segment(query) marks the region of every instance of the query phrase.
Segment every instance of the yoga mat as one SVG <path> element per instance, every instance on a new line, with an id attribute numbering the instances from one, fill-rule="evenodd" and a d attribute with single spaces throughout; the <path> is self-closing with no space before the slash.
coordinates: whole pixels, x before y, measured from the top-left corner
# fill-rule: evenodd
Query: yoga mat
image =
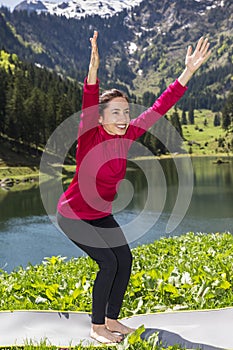
<path id="1" fill-rule="evenodd" d="M 159 339 L 165 347 L 177 344 L 187 348 L 208 350 L 221 349 L 233 349 L 233 308 L 222 308 L 224 309 L 196 311 L 183 311 L 145 314 L 140 314 L 130 317 L 122 318 L 120 321 L 126 325 L 135 328 L 144 325 L 145 329 L 141 336 L 142 339 L 146 339 L 155 332 L 159 332 Z M 96 345 L 102 345 L 90 337 L 91 315 L 85 312 L 34 311 L 0 311 L 0 347 L 3 347 L 16 345 L 20 346 L 30 342 L 37 345 L 42 341 L 46 341 L 48 345 L 54 345 L 60 347 L 68 347 L 78 345 L 82 341 L 83 346 Z"/>

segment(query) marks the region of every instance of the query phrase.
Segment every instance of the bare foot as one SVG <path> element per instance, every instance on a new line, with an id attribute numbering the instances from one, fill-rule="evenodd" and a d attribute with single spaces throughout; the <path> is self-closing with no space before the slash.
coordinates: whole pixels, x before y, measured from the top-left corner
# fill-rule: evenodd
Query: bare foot
<path id="1" fill-rule="evenodd" d="M 135 328 L 131 328 L 124 325 L 117 320 L 110 319 L 106 317 L 105 318 L 105 322 L 106 328 L 112 332 L 118 332 L 124 335 L 134 332 L 136 330 Z"/>
<path id="2" fill-rule="evenodd" d="M 110 344 L 116 344 L 123 340 L 123 337 L 119 335 L 113 333 L 107 329 L 105 325 L 102 325 L 92 324 L 90 336 L 101 343 Z"/>

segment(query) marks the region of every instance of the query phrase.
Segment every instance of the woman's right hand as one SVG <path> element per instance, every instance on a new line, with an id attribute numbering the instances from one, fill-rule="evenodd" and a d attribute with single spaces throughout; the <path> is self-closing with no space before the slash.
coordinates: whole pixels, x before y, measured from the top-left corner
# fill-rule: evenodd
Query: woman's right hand
<path id="1" fill-rule="evenodd" d="M 97 75 L 97 71 L 99 67 L 99 56 L 97 42 L 98 32 L 96 31 L 95 30 L 92 38 L 90 38 L 92 50 L 91 48 L 91 55 L 89 67 L 88 78 L 88 83 L 91 84 L 95 84 L 96 82 Z"/>

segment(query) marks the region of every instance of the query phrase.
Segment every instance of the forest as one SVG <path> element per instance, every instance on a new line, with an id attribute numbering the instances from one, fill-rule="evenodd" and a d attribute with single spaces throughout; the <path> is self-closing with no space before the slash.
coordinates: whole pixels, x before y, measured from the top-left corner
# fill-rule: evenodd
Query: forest
<path id="1" fill-rule="evenodd" d="M 64 120 L 80 109 L 81 103 L 81 86 L 77 82 L 62 78 L 56 73 L 47 69 L 34 66 L 36 65 L 20 62 L 16 54 L 9 54 L 2 50 L 0 54 L 0 129 L 1 135 L 14 140 L 16 151 L 22 150 L 22 143 L 26 151 L 32 152 L 32 146 L 36 149 L 45 145 L 49 137 L 58 125 Z M 3 142 L 4 138 L 0 140 Z"/>
<path id="2" fill-rule="evenodd" d="M 54 130 L 66 119 L 81 109 L 82 93 L 82 85 L 76 81 L 60 76 L 56 73 L 46 68 L 42 68 L 30 63 L 21 62 L 16 54 L 11 54 L 1 50 L 0 55 L 0 132 L 2 136 L 1 142 L 7 139 L 14 139 L 16 151 L 20 151 L 23 144 L 25 149 L 30 153 L 33 147 L 37 150 L 44 147 L 48 139 Z M 167 130 L 159 124 L 153 127 L 161 135 L 161 139 L 166 140 L 166 142 L 162 142 L 155 138 L 154 133 L 147 132 L 140 138 L 139 142 L 144 145 L 155 155 L 165 154 L 169 151 L 176 152 L 182 152 L 182 140 L 178 140 L 173 129 Z M 193 112 L 196 106 L 191 104 L 189 99 L 189 108 L 187 111 L 182 107 L 183 103 L 182 98 L 180 103 L 178 104 L 183 111 L 180 117 L 176 108 L 169 119 L 182 138 L 182 125 L 193 124 L 195 123 Z M 232 128 L 233 116 L 233 89 L 223 104 L 222 113 L 222 119 L 216 118 L 212 121 L 217 125 L 222 124 L 222 128 L 226 130 Z M 157 96 L 150 93 L 143 96 L 143 106 L 149 106 Z M 130 96 L 136 104 L 139 102 L 135 97 Z M 74 157 L 75 146 L 70 151 Z"/>

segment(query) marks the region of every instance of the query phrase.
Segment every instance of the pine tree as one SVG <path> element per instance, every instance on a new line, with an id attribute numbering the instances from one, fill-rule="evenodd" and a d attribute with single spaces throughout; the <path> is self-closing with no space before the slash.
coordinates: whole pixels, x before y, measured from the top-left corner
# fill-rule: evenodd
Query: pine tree
<path id="1" fill-rule="evenodd" d="M 182 113 L 181 122 L 182 125 L 187 125 L 187 122 L 186 111 L 183 109 Z"/>
<path id="2" fill-rule="evenodd" d="M 190 106 L 188 113 L 189 124 L 193 125 L 194 123 L 194 110 L 192 106 Z"/>
<path id="3" fill-rule="evenodd" d="M 215 127 L 220 126 L 221 122 L 220 121 L 220 115 L 218 112 L 216 115 L 215 113 L 214 120 L 214 125 Z"/>
<path id="4" fill-rule="evenodd" d="M 168 151 L 167 147 L 168 145 L 168 137 L 169 125 L 170 125 L 166 114 L 162 119 L 157 122 L 153 127 L 153 133 L 154 135 L 158 135 L 158 137 L 156 137 L 154 145 L 155 147 L 155 151 L 157 155 L 164 154 L 166 154 Z M 163 121 L 164 118 L 167 122 L 165 124 Z"/>
<path id="5" fill-rule="evenodd" d="M 28 132 L 30 129 L 29 136 L 29 141 L 33 143 L 37 148 L 40 144 L 44 144 L 45 140 L 44 139 L 44 129 L 45 125 L 44 120 L 44 112 L 45 110 L 43 93 L 38 88 L 34 88 L 32 91 L 31 96 L 26 100 L 25 105 L 25 109 L 28 123 L 25 126 L 25 130 Z"/>
<path id="6" fill-rule="evenodd" d="M 152 106 L 155 100 L 155 94 L 151 92 L 147 91 L 143 94 L 142 100 L 143 106 L 148 107 Z"/>
<path id="7" fill-rule="evenodd" d="M 7 82 L 7 74 L 4 69 L 0 69 L 0 132 L 6 133 L 5 132 L 5 123 L 6 105 L 6 100 Z"/>
<path id="8" fill-rule="evenodd" d="M 172 152 L 181 152 L 183 134 L 182 132 L 182 128 L 179 120 L 179 116 L 177 110 L 175 110 L 172 115 L 171 118 L 171 123 L 173 127 L 171 129 L 170 127 L 168 138 L 169 150 Z"/>
<path id="9" fill-rule="evenodd" d="M 25 113 L 24 102 L 27 95 L 27 86 L 24 75 L 25 74 L 21 71 L 16 72 L 14 81 L 12 86 L 8 89 L 7 93 L 6 116 L 6 133 L 17 140 L 21 140 L 24 134 L 25 118 Z"/>
<path id="10" fill-rule="evenodd" d="M 223 108 L 222 113 L 222 128 L 225 130 L 227 130 L 231 125 L 233 121 L 233 91 L 229 93 L 227 100 Z"/>
<path id="11" fill-rule="evenodd" d="M 177 110 L 176 108 L 171 117 L 171 122 L 172 124 L 176 129 L 181 137 L 183 138 L 183 134 L 182 127 L 180 122 L 179 115 L 177 111 Z"/>
<path id="12" fill-rule="evenodd" d="M 73 113 L 74 112 L 70 103 L 68 99 L 67 95 L 63 95 L 58 103 L 57 114 L 57 123 L 59 124 L 67 118 L 71 116 Z"/>

